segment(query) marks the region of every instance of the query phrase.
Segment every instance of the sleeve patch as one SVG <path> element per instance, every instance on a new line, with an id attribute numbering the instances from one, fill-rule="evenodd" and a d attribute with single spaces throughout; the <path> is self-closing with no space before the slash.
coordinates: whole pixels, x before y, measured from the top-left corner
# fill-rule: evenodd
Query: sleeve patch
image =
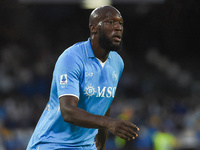
<path id="1" fill-rule="evenodd" d="M 67 83 L 67 74 L 64 74 L 60 76 L 60 85 L 66 85 Z"/>

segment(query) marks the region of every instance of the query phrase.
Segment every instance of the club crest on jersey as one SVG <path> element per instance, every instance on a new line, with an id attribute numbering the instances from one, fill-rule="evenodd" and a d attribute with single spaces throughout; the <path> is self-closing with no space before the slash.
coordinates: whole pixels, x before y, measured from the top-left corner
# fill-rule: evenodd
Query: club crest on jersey
<path id="1" fill-rule="evenodd" d="M 60 85 L 64 85 L 67 84 L 67 74 L 64 74 L 60 76 Z"/>
<path id="2" fill-rule="evenodd" d="M 116 72 L 114 71 L 112 75 L 113 81 L 117 81 L 118 78 Z"/>

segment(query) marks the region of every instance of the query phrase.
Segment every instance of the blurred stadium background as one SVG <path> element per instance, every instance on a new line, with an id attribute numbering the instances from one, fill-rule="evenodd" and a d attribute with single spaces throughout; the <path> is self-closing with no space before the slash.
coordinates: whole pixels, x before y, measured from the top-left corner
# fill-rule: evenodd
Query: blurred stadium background
<path id="1" fill-rule="evenodd" d="M 59 55 L 68 47 L 77 42 L 86 40 L 89 36 L 88 19 L 92 6 L 86 4 L 103 5 L 101 2 L 107 2 L 119 9 L 125 21 L 124 28 L 124 32 L 123 49 L 120 53 L 124 60 L 125 64 L 125 69 L 118 87 L 117 93 L 111 109 L 111 116 L 130 120 L 140 127 L 139 138 L 133 141 L 126 142 L 109 134 L 106 147 L 106 150 L 200 150 L 200 68 L 199 56 L 200 44 L 200 0 L 122 0 L 104 1 L 62 0 L 1 0 L 0 3 L 0 115 L 0 150 L 21 150 L 25 149 L 35 126 L 48 100 L 50 86 L 54 65 Z"/>

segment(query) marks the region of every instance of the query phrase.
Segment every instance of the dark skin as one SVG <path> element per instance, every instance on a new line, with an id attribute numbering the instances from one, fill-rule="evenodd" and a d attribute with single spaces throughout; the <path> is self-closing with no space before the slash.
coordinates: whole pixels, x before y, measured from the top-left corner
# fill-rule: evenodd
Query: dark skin
<path id="1" fill-rule="evenodd" d="M 130 122 L 120 119 L 114 119 L 109 117 L 110 107 L 105 115 L 106 116 L 96 115 L 92 114 L 82 109 L 77 107 L 79 101 L 77 97 L 71 96 L 64 96 L 60 98 L 60 107 L 62 116 L 65 121 L 81 127 L 100 129 L 96 137 L 96 142 L 97 150 L 105 150 L 105 146 L 107 134 L 107 129 L 113 134 L 122 138 L 126 140 L 134 139 L 139 135 L 135 132 L 140 130 L 138 127 Z M 120 45 L 123 31 L 123 20 L 118 10 L 111 6 L 104 6 L 93 11 L 90 16 L 89 26 L 90 30 L 90 35 L 91 43 L 95 56 L 103 62 L 107 60 L 109 54 L 109 50 L 103 49 L 99 42 L 99 38 L 101 33 L 100 30 L 104 33 L 111 42 L 116 45 Z"/>
<path id="2" fill-rule="evenodd" d="M 115 45 L 119 45 L 120 43 L 123 32 L 123 20 L 120 14 L 117 10 L 112 7 L 111 7 L 108 6 L 101 9 L 99 9 L 92 13 L 90 17 L 89 25 L 91 36 L 91 42 L 94 54 L 98 58 L 103 62 L 107 60 L 109 53 L 110 52 L 106 50 L 101 47 L 98 41 L 99 36 L 99 32 L 100 28 L 103 29 L 107 36 Z M 120 39 L 117 40 L 113 39 L 117 37 L 116 36 L 119 36 Z"/>

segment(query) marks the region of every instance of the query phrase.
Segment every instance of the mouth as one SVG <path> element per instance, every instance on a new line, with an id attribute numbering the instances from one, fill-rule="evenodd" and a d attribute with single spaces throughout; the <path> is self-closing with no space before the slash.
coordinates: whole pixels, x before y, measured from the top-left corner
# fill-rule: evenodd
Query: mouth
<path id="1" fill-rule="evenodd" d="M 120 43 L 121 41 L 121 35 L 114 35 L 113 38 L 115 42 Z"/>

